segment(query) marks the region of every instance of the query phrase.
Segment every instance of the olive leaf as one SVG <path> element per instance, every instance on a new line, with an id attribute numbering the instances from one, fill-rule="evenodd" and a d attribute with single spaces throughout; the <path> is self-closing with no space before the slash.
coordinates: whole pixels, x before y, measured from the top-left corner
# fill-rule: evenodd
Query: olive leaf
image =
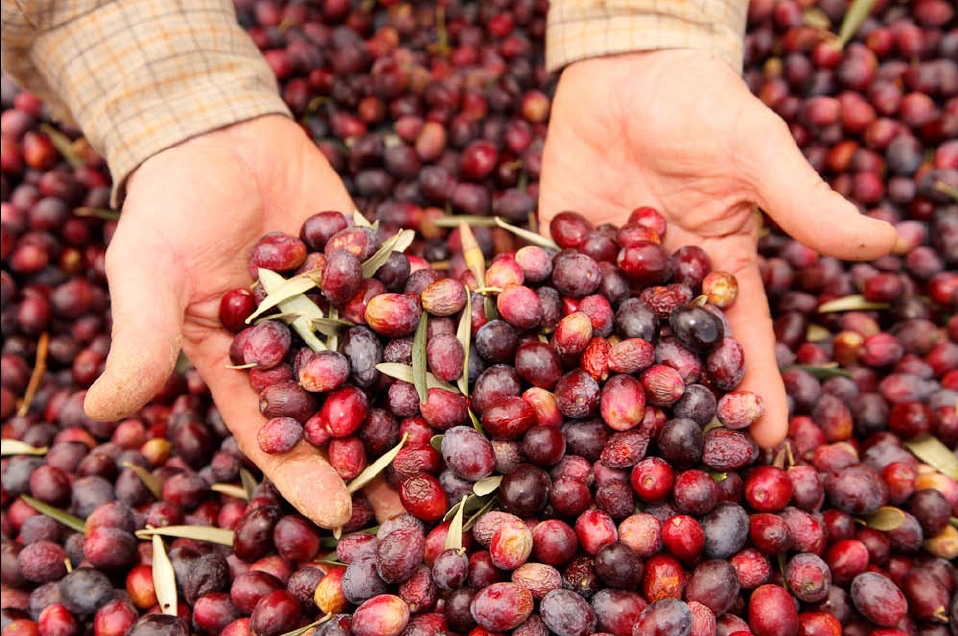
<path id="1" fill-rule="evenodd" d="M 464 524 L 463 529 L 464 532 L 469 530 L 475 523 L 478 519 L 492 508 L 498 500 L 497 497 L 493 496 L 488 498 L 476 512 L 470 516 L 469 520 Z"/>
<path id="2" fill-rule="evenodd" d="M 545 249 L 559 250 L 559 246 L 552 240 L 541 235 L 519 227 L 510 224 L 506 222 L 499 217 L 494 217 L 494 221 L 497 226 L 506 230 L 524 240 L 529 244 L 538 246 Z"/>
<path id="3" fill-rule="evenodd" d="M 483 434 L 485 434 L 484 429 L 478 417 L 474 413 L 471 408 L 467 408 L 467 412 L 470 419 L 473 425 L 474 429 Z"/>
<path id="4" fill-rule="evenodd" d="M 837 362 L 831 362 L 818 365 L 793 365 L 785 369 L 785 371 L 795 369 L 804 371 L 819 380 L 823 380 L 835 377 L 846 377 L 850 379 L 851 375 L 847 370 L 840 368 Z"/>
<path id="5" fill-rule="evenodd" d="M 313 328 L 328 337 L 332 337 L 337 335 L 341 329 L 356 326 L 355 323 L 337 318 L 329 317 L 313 319 L 310 322 Z"/>
<path id="6" fill-rule="evenodd" d="M 222 483 L 213 483 L 210 488 L 213 491 L 238 499 L 249 501 L 245 490 L 240 486 L 234 484 Z"/>
<path id="7" fill-rule="evenodd" d="M 385 375 L 411 384 L 415 384 L 414 380 L 413 369 L 410 365 L 406 365 L 401 363 L 380 363 L 376 365 L 376 369 Z M 437 378 L 433 374 L 426 372 L 426 378 L 427 388 L 433 388 L 440 389 L 455 393 L 458 393 L 457 389 L 453 386 Z"/>
<path id="8" fill-rule="evenodd" d="M 851 311 L 859 311 L 882 310 L 890 308 L 888 303 L 872 302 L 865 299 L 864 296 L 858 294 L 841 297 L 824 303 L 818 307 L 818 313 L 829 313 Z"/>
<path id="9" fill-rule="evenodd" d="M 370 482 L 389 465 L 398 454 L 408 439 L 408 433 L 404 433 L 401 439 L 397 445 L 377 459 L 374 463 L 368 466 L 355 478 L 348 484 L 347 489 L 350 494 L 354 493 L 361 489 Z"/>
<path id="10" fill-rule="evenodd" d="M 162 612 L 177 617 L 177 592 L 174 569 L 165 549 L 165 545 L 159 534 L 153 534 L 152 539 L 152 576 L 158 604 Z"/>
<path id="11" fill-rule="evenodd" d="M 427 332 L 428 326 L 428 313 L 423 310 L 415 332 L 412 345 L 412 364 L 413 382 L 419 397 L 421 403 L 425 403 L 428 397 L 426 376 L 427 372 L 426 347 Z"/>
<path id="12" fill-rule="evenodd" d="M 316 336 L 312 330 L 310 320 L 324 317 L 321 309 L 307 297 L 301 294 L 279 302 L 278 307 L 283 313 L 299 313 L 303 315 L 293 321 L 291 325 L 307 345 L 314 351 L 322 351 L 327 348 Z M 266 269 L 258 268 L 258 274 L 260 283 L 269 295 L 287 281 L 281 275 Z"/>
<path id="13" fill-rule="evenodd" d="M 449 526 L 444 545 L 445 549 L 454 549 L 458 550 L 462 548 L 463 519 L 465 507 L 465 502 L 469 495 L 464 495 L 461 501 L 457 511 Z"/>
<path id="14" fill-rule="evenodd" d="M 240 479 L 246 494 L 247 501 L 251 500 L 258 485 L 257 481 L 249 471 L 245 468 L 240 468 L 239 473 Z"/>
<path id="15" fill-rule="evenodd" d="M 846 12 L 838 34 L 839 45 L 844 46 L 852 39 L 871 12 L 877 0 L 853 0 Z"/>
<path id="16" fill-rule="evenodd" d="M 441 453 L 441 447 L 443 436 L 442 434 L 432 436 L 430 440 L 430 444 L 436 451 Z"/>
<path id="17" fill-rule="evenodd" d="M 717 417 L 713 417 L 713 418 L 703 429 L 703 435 L 714 429 L 723 428 L 723 424 L 721 422 Z"/>
<path id="18" fill-rule="evenodd" d="M 452 505 L 443 517 L 443 521 L 448 521 L 454 517 L 458 513 L 459 509 L 463 507 L 467 501 L 473 497 L 472 495 L 465 495 L 462 500 Z"/>
<path id="19" fill-rule="evenodd" d="M 258 317 L 253 323 L 258 324 L 265 321 L 274 320 L 280 321 L 288 325 L 292 323 L 303 315 L 297 312 L 289 312 L 287 313 L 276 313 Z"/>
<path id="20" fill-rule="evenodd" d="M 327 613 L 315 621 L 304 626 L 282 634 L 279 636 L 304 636 L 309 630 L 313 630 L 331 619 L 335 615 L 331 613 Z M 314 632 L 312 636 L 316 636 L 316 632 Z"/>
<path id="21" fill-rule="evenodd" d="M 469 225 L 461 221 L 459 226 L 460 234 L 460 241 L 465 262 L 475 278 L 477 287 L 482 288 L 486 287 L 485 278 L 486 262 L 482 252 Z M 484 311 L 488 320 L 492 320 L 498 318 L 494 300 L 489 297 L 483 297 Z"/>
<path id="22" fill-rule="evenodd" d="M 40 447 L 35 447 L 19 440 L 9 439 L 2 439 L 0 442 L 0 456 L 4 457 L 14 455 L 28 455 L 43 456 L 50 448 L 46 446 Z"/>
<path id="23" fill-rule="evenodd" d="M 35 361 L 34 367 L 31 373 L 25 393 L 17 412 L 17 416 L 25 416 L 28 412 L 34 397 L 41 384 L 46 368 L 46 362 L 50 337 L 48 332 L 43 332 L 40 336 L 37 345 Z"/>
<path id="24" fill-rule="evenodd" d="M 162 499 L 162 480 L 143 467 L 129 462 L 124 462 L 122 466 L 129 469 L 137 476 L 156 499 Z"/>
<path id="25" fill-rule="evenodd" d="M 905 519 L 904 513 L 898 508 L 891 506 L 883 506 L 863 520 L 866 526 L 873 529 L 883 531 L 891 531 L 896 529 L 904 523 Z"/>
<path id="26" fill-rule="evenodd" d="M 444 228 L 452 228 L 459 227 L 462 222 L 473 227 L 495 227 L 497 224 L 495 218 L 491 217 L 485 217 L 466 215 L 447 215 L 431 222 L 437 227 Z"/>
<path id="27" fill-rule="evenodd" d="M 468 396 L 469 392 L 469 355 L 471 343 L 472 330 L 471 307 L 471 294 L 466 286 L 466 303 L 461 315 L 457 330 L 457 338 L 464 349 L 463 369 L 462 373 L 457 382 L 458 387 L 463 395 Z"/>
<path id="28" fill-rule="evenodd" d="M 21 495 L 21 498 L 29 505 L 40 513 L 55 520 L 65 526 L 77 532 L 85 533 L 85 524 L 84 520 L 80 518 L 43 502 L 28 495 Z"/>
<path id="29" fill-rule="evenodd" d="M 348 566 L 348 564 L 341 562 L 331 556 L 319 559 L 316 562 L 324 564 L 344 567 Z"/>
<path id="30" fill-rule="evenodd" d="M 83 167 L 85 162 L 77 153 L 72 140 L 64 134 L 49 124 L 42 124 L 40 128 L 49 138 L 52 144 L 68 163 L 72 168 L 77 169 Z"/>
<path id="31" fill-rule="evenodd" d="M 283 281 L 283 282 L 269 290 L 267 295 L 254 312 L 246 319 L 245 323 L 248 324 L 271 309 L 278 306 L 283 302 L 294 298 L 316 287 L 318 283 L 317 277 L 304 274 L 292 277 Z"/>
<path id="32" fill-rule="evenodd" d="M 79 217 L 86 218 L 95 218 L 109 222 L 114 222 L 119 221 L 120 216 L 120 212 L 114 210 L 99 208 L 82 206 L 74 209 L 73 214 Z"/>
<path id="33" fill-rule="evenodd" d="M 371 278 L 387 261 L 393 251 L 400 252 L 404 252 L 412 243 L 415 237 L 415 232 L 407 229 L 403 229 L 385 241 L 375 253 L 362 263 L 362 274 L 363 278 Z"/>
<path id="34" fill-rule="evenodd" d="M 906 442 L 905 445 L 917 458 L 950 478 L 958 480 L 958 456 L 934 436 L 928 435 Z"/>
<path id="35" fill-rule="evenodd" d="M 812 323 L 808 325 L 806 332 L 806 340 L 810 342 L 816 342 L 826 340 L 831 336 L 831 332 L 826 328 L 817 324 Z"/>
<path id="36" fill-rule="evenodd" d="M 334 537 L 331 536 L 327 537 L 322 537 L 320 540 L 320 547 L 326 549 L 335 549 L 339 542 L 339 540 Z"/>
<path id="37" fill-rule="evenodd" d="M 323 333 L 327 335 L 326 346 L 329 350 L 335 351 L 338 350 L 338 343 L 339 333 L 338 329 L 333 329 Z M 329 317 L 325 320 L 333 321 L 334 323 L 339 321 L 339 313 L 338 309 L 334 307 L 329 307 Z"/>
<path id="38" fill-rule="evenodd" d="M 250 363 L 234 365 L 235 364 L 230 364 L 224 365 L 225 368 L 233 370 L 245 370 L 255 368 L 260 365 L 255 362 L 250 362 Z"/>
<path id="39" fill-rule="evenodd" d="M 168 526 L 142 529 L 135 532 L 136 537 L 143 539 L 156 535 L 178 538 L 186 538 L 229 546 L 233 546 L 234 532 L 231 530 L 207 526 L 185 525 Z"/>
<path id="40" fill-rule="evenodd" d="M 352 214 L 353 221 L 356 226 L 372 228 L 373 224 L 369 222 L 363 214 L 357 209 L 353 211 L 353 216 Z"/>
<path id="41" fill-rule="evenodd" d="M 806 9 L 802 13 L 803 25 L 812 27 L 823 31 L 831 28 L 831 21 L 826 13 L 817 7 L 811 7 Z"/>
<path id="42" fill-rule="evenodd" d="M 494 475 L 479 480 L 473 484 L 473 491 L 476 496 L 483 497 L 495 492 L 498 488 L 503 478 L 501 475 Z"/>

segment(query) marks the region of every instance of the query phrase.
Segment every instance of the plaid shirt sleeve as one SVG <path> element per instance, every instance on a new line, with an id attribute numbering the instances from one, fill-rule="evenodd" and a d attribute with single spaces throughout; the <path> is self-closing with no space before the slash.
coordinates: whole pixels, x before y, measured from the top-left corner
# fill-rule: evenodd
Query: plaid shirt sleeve
<path id="1" fill-rule="evenodd" d="M 2 0 L 2 68 L 23 86 L 49 103 L 58 117 L 79 125 L 93 146 L 107 158 L 116 186 L 114 201 L 127 176 L 148 157 L 193 136 L 260 115 L 289 112 L 277 92 L 274 75 L 252 42 L 237 23 L 231 0 Z"/>
<path id="2" fill-rule="evenodd" d="M 709 51 L 741 72 L 743 43 L 748 0 L 551 0 L 548 16 L 546 56 L 549 70 L 556 71 L 575 61 L 591 57 L 642 50 L 688 48 Z"/>

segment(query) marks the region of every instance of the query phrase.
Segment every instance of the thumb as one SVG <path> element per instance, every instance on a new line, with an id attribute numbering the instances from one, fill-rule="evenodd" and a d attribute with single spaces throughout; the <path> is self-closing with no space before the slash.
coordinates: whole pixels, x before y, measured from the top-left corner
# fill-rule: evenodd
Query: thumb
<path id="1" fill-rule="evenodd" d="M 182 321 L 186 303 L 182 272 L 178 272 L 167 250 L 145 248 L 138 240 L 133 242 L 129 222 L 125 228 L 122 221 L 106 255 L 106 268 L 112 302 L 112 341 L 104 372 L 87 393 L 84 406 L 88 416 L 98 421 L 113 421 L 125 417 L 139 409 L 161 389 L 173 371 L 180 349 Z"/>
<path id="2" fill-rule="evenodd" d="M 862 215 L 856 206 L 830 188 L 803 156 L 784 121 L 756 100 L 753 111 L 747 111 L 741 120 L 757 122 L 746 131 L 740 147 L 748 167 L 745 173 L 761 207 L 788 233 L 800 242 L 825 255 L 850 260 L 869 260 L 889 253 L 896 241 L 897 233 L 891 224 Z"/>

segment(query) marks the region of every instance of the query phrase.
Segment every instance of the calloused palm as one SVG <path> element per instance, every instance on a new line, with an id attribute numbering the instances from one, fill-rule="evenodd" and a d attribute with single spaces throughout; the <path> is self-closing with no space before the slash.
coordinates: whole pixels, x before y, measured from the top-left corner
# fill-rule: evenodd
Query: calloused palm
<path id="1" fill-rule="evenodd" d="M 670 225 L 663 242 L 671 249 L 684 245 L 699 245 L 711 256 L 713 268 L 733 273 L 738 279 L 740 296 L 728 315 L 734 334 L 745 350 L 746 374 L 743 386 L 763 396 L 767 414 L 751 428 L 755 439 L 766 448 L 779 443 L 787 433 L 787 403 L 774 352 L 775 339 L 758 265 L 756 249 L 760 207 L 797 240 L 826 255 L 855 260 L 876 258 L 892 249 L 897 234 L 891 225 L 861 215 L 855 206 L 830 189 L 805 160 L 793 140 L 785 123 L 751 94 L 739 76 L 725 63 L 700 51 L 674 50 L 625 54 L 576 62 L 562 73 L 554 102 L 544 154 L 540 190 L 540 215 L 544 227 L 559 211 L 576 210 L 597 223 L 623 223 L 634 208 L 649 204 L 664 213 Z"/>
<path id="2" fill-rule="evenodd" d="M 301 223 L 311 214 L 326 208 L 349 212 L 355 209 L 342 183 L 312 142 L 294 122 L 281 116 L 265 116 L 202 135 L 151 157 L 131 176 L 120 222 L 107 252 L 107 271 L 113 304 L 112 344 L 105 371 L 87 394 L 85 409 L 92 418 L 111 422 L 137 410 L 157 392 L 173 369 L 180 347 L 208 384 L 221 413 L 244 453 L 271 479 L 290 502 L 319 525 L 329 528 L 342 526 L 350 517 L 352 503 L 342 480 L 317 449 L 303 441 L 289 454 L 274 456 L 261 452 L 255 436 L 263 421 L 258 409 L 258 398 L 242 372 L 226 368 L 231 337 L 218 322 L 219 299 L 227 290 L 250 285 L 247 258 L 258 238 L 271 230 L 298 234 Z M 379 481 L 367 488 L 379 516 L 385 517 L 400 509 L 396 494 Z"/>

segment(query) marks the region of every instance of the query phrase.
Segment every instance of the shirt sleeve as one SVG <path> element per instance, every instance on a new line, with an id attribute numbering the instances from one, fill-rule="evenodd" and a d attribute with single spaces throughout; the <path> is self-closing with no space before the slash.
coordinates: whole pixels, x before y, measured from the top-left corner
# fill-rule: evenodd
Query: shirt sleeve
<path id="1" fill-rule="evenodd" d="M 548 69 L 555 72 L 568 64 L 586 58 L 633 51 L 681 48 L 704 50 L 712 53 L 740 72 L 742 67 L 743 43 L 748 1 L 744 0 L 552 0 L 549 8 L 546 39 L 546 56 Z"/>
<path id="2" fill-rule="evenodd" d="M 237 22 L 231 0 L 2 0 L 2 70 L 50 105 L 55 115 L 80 127 L 92 145 L 107 159 L 114 179 L 114 203 L 130 173 L 151 155 L 196 135 L 257 116 L 288 111 L 277 92 L 275 78 L 263 57 Z"/>

